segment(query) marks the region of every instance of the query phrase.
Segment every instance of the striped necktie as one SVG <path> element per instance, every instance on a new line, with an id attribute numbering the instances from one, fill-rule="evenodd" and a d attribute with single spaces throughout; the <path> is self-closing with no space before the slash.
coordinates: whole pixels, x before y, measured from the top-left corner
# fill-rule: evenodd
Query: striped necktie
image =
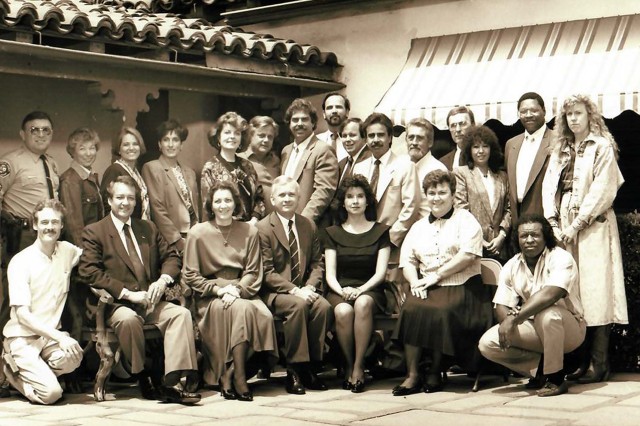
<path id="1" fill-rule="evenodd" d="M 291 262 L 291 282 L 295 285 L 299 287 L 301 286 L 301 279 L 298 248 L 297 240 L 294 233 L 293 228 L 294 223 L 293 220 L 289 220 L 288 225 L 288 235 L 290 252 Z"/>

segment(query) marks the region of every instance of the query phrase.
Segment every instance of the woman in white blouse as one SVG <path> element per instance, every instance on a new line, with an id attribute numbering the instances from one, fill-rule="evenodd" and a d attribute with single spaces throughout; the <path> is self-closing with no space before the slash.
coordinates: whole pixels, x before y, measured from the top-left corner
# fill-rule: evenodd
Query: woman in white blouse
<path id="1" fill-rule="evenodd" d="M 467 210 L 454 208 L 453 203 L 456 186 L 455 177 L 449 171 L 436 170 L 426 175 L 423 186 L 430 209 L 430 214 L 413 225 L 406 236 L 401 249 L 399 265 L 412 289 L 403 306 L 392 338 L 404 345 L 408 374 L 404 381 L 393 389 L 393 396 L 403 396 L 423 391 L 429 393 L 443 390 L 442 374 L 453 361 L 470 372 L 474 369 L 479 358 L 477 343 L 484 332 L 492 326 L 493 318 L 490 287 L 483 285 L 480 275 L 480 261 L 482 253 L 482 232 L 479 224 Z M 428 356 L 429 365 L 425 372 L 419 370 L 423 354 Z"/>
<path id="2" fill-rule="evenodd" d="M 454 171 L 456 178 L 456 189 L 454 205 L 458 208 L 468 209 L 481 225 L 483 238 L 483 257 L 491 257 L 504 262 L 508 259 L 506 242 L 511 226 L 511 219 L 507 173 L 503 169 L 503 155 L 496 134 L 490 129 L 483 126 L 476 126 L 468 130 L 464 137 L 461 156 L 466 165 L 460 167 Z"/>

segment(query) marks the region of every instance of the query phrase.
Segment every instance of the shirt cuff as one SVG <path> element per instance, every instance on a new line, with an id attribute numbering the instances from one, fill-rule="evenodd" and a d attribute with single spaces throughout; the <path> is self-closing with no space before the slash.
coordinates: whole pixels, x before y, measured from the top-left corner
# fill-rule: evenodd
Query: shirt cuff
<path id="1" fill-rule="evenodd" d="M 123 288 L 118 297 L 119 300 L 125 300 L 125 297 L 130 293 L 128 289 L 127 288 Z"/>

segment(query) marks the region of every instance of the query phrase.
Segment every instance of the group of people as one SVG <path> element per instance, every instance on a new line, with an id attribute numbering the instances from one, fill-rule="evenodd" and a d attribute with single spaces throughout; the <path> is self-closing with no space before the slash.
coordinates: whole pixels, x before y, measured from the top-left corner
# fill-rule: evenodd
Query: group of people
<path id="1" fill-rule="evenodd" d="M 187 404 L 199 402 L 198 384 L 218 385 L 224 399 L 254 400 L 247 379 L 259 369 L 269 370 L 282 354 L 286 363 L 286 392 L 296 394 L 328 388 L 320 376 L 327 332 L 333 329 L 344 359 L 343 389 L 356 393 L 365 391 L 365 355 L 374 328 L 373 316 L 388 311 L 384 285 L 407 284 L 407 295 L 391 338 L 404 347 L 408 375 L 392 392 L 397 396 L 443 390 L 442 374 L 453 362 L 471 371 L 481 355 L 532 378 L 527 386 L 539 388 L 540 397 L 567 392 L 566 377 L 590 383 L 608 378 L 608 340 L 612 323 L 628 323 L 619 241 L 612 203 L 623 179 L 617 166 L 617 147 L 593 101 L 583 95 L 571 96 L 561 105 L 554 132 L 546 127 L 544 100 L 535 93 L 525 93 L 517 104 L 525 133 L 507 141 L 504 158 L 497 136 L 487 127 L 476 125 L 471 109 L 455 107 L 446 120 L 457 148 L 437 161 L 431 153 L 435 130 L 427 120 L 416 118 L 406 124 L 407 156 L 392 151 L 393 123 L 385 114 L 373 113 L 364 120 L 349 117 L 350 101 L 340 93 L 329 93 L 321 104 L 328 131 L 317 135 L 318 113 L 309 101 L 296 98 L 284 113 L 293 141 L 278 155 L 272 151 L 280 127 L 271 117 L 257 116 L 248 121 L 233 111 L 222 115 L 207 136 L 217 153 L 203 165 L 199 185 L 194 171 L 177 160 L 189 133 L 177 120 L 168 120 L 158 127 L 159 159 L 138 165 L 146 145 L 136 128 L 124 127 L 113 144 L 114 163 L 106 169 L 100 184 L 92 168 L 99 145 L 98 134 L 85 127 L 71 133 L 66 149 L 74 161 L 61 176 L 48 152 L 54 125 L 47 113 L 33 112 L 24 118 L 20 133 L 25 145 L 0 158 L 4 276 L 1 315 L 6 379 L 29 400 L 49 405 L 63 394 L 56 377 L 76 369 L 83 357 L 78 341 L 59 328 L 65 302 L 81 287 L 105 290 L 115 299 L 105 314 L 121 345 L 123 369 L 138 380 L 143 398 Z M 155 324 L 164 336 L 164 372 L 145 367 L 144 324 Z M 480 277 L 482 257 L 494 258 L 504 264 L 493 303 Z M 564 371 L 563 355 L 581 348 L 583 361 L 576 372 Z M 203 362 L 199 369 L 193 322 L 198 326 Z M 282 321 L 284 343 L 278 348 L 274 316 Z M 600 262 L 603 247 L 612 261 Z"/>

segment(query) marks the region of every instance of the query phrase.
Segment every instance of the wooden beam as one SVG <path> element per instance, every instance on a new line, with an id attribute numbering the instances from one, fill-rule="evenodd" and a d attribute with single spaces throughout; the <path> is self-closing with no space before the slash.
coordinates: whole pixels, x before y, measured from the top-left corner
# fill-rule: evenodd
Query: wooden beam
<path id="1" fill-rule="evenodd" d="M 223 70 L 201 66 L 116 56 L 86 52 L 0 40 L 0 73 L 5 73 L 86 81 L 119 80 L 144 83 L 164 89 L 173 89 L 232 96 L 260 97 L 299 97 L 303 88 L 308 93 L 317 94 L 342 89 L 344 84 L 328 81 L 321 81 L 298 77 L 257 74 L 247 72 Z"/>

